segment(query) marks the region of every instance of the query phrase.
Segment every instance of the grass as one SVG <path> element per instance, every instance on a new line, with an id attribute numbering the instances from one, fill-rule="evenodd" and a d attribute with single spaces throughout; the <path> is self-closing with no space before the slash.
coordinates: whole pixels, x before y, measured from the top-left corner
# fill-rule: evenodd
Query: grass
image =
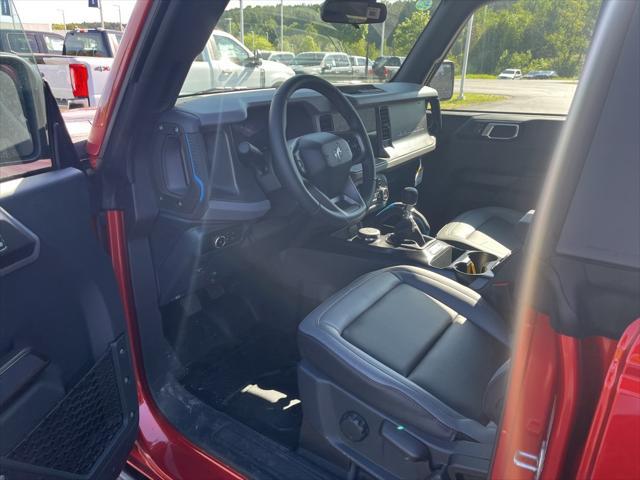
<path id="1" fill-rule="evenodd" d="M 507 99 L 508 97 L 503 95 L 499 95 L 475 93 L 465 93 L 464 99 L 459 99 L 456 92 L 453 98 L 441 103 L 441 108 L 452 110 L 465 108 L 469 106 L 500 101 Z"/>

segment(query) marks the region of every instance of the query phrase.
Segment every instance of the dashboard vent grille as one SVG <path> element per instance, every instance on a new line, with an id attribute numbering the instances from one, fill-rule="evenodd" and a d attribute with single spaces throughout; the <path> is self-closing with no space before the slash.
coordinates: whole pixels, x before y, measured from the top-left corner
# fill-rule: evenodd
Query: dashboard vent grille
<path id="1" fill-rule="evenodd" d="M 391 127 L 390 123 L 389 110 L 387 106 L 383 106 L 379 108 L 380 125 L 380 129 L 382 140 L 383 146 L 389 146 L 391 143 Z"/>
<path id="2" fill-rule="evenodd" d="M 327 114 L 320 116 L 319 120 L 320 130 L 324 132 L 333 132 L 334 130 L 334 126 L 333 119 L 332 115 L 328 114 Z"/>

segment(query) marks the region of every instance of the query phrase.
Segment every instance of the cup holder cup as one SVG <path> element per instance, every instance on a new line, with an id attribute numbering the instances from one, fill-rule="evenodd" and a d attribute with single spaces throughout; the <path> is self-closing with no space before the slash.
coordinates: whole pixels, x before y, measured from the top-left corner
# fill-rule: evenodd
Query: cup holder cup
<path id="1" fill-rule="evenodd" d="M 452 266 L 458 277 L 462 279 L 469 283 L 477 278 L 492 278 L 493 274 L 492 270 L 499 259 L 497 256 L 490 253 L 479 251 L 469 251 L 455 262 Z"/>

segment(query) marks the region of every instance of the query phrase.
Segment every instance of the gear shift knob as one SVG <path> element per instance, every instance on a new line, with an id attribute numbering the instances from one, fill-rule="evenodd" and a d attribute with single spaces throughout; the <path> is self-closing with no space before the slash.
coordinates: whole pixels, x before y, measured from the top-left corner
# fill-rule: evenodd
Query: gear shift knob
<path id="1" fill-rule="evenodd" d="M 412 187 L 405 187 L 402 193 L 402 202 L 407 205 L 412 206 L 412 207 L 416 205 L 418 200 L 418 192 L 416 188 Z"/>

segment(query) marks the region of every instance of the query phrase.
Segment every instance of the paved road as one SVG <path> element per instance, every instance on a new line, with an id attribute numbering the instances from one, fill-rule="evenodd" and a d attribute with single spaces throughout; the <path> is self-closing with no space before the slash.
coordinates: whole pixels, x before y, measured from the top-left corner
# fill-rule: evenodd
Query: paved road
<path id="1" fill-rule="evenodd" d="M 478 109 L 485 111 L 567 114 L 577 85 L 577 81 L 565 80 L 500 80 L 466 79 L 465 84 L 465 92 L 491 94 L 507 96 L 508 98 L 495 102 L 478 104 Z M 454 99 L 459 94 L 459 80 L 455 80 Z M 471 105 L 461 108 L 472 109 Z"/>

